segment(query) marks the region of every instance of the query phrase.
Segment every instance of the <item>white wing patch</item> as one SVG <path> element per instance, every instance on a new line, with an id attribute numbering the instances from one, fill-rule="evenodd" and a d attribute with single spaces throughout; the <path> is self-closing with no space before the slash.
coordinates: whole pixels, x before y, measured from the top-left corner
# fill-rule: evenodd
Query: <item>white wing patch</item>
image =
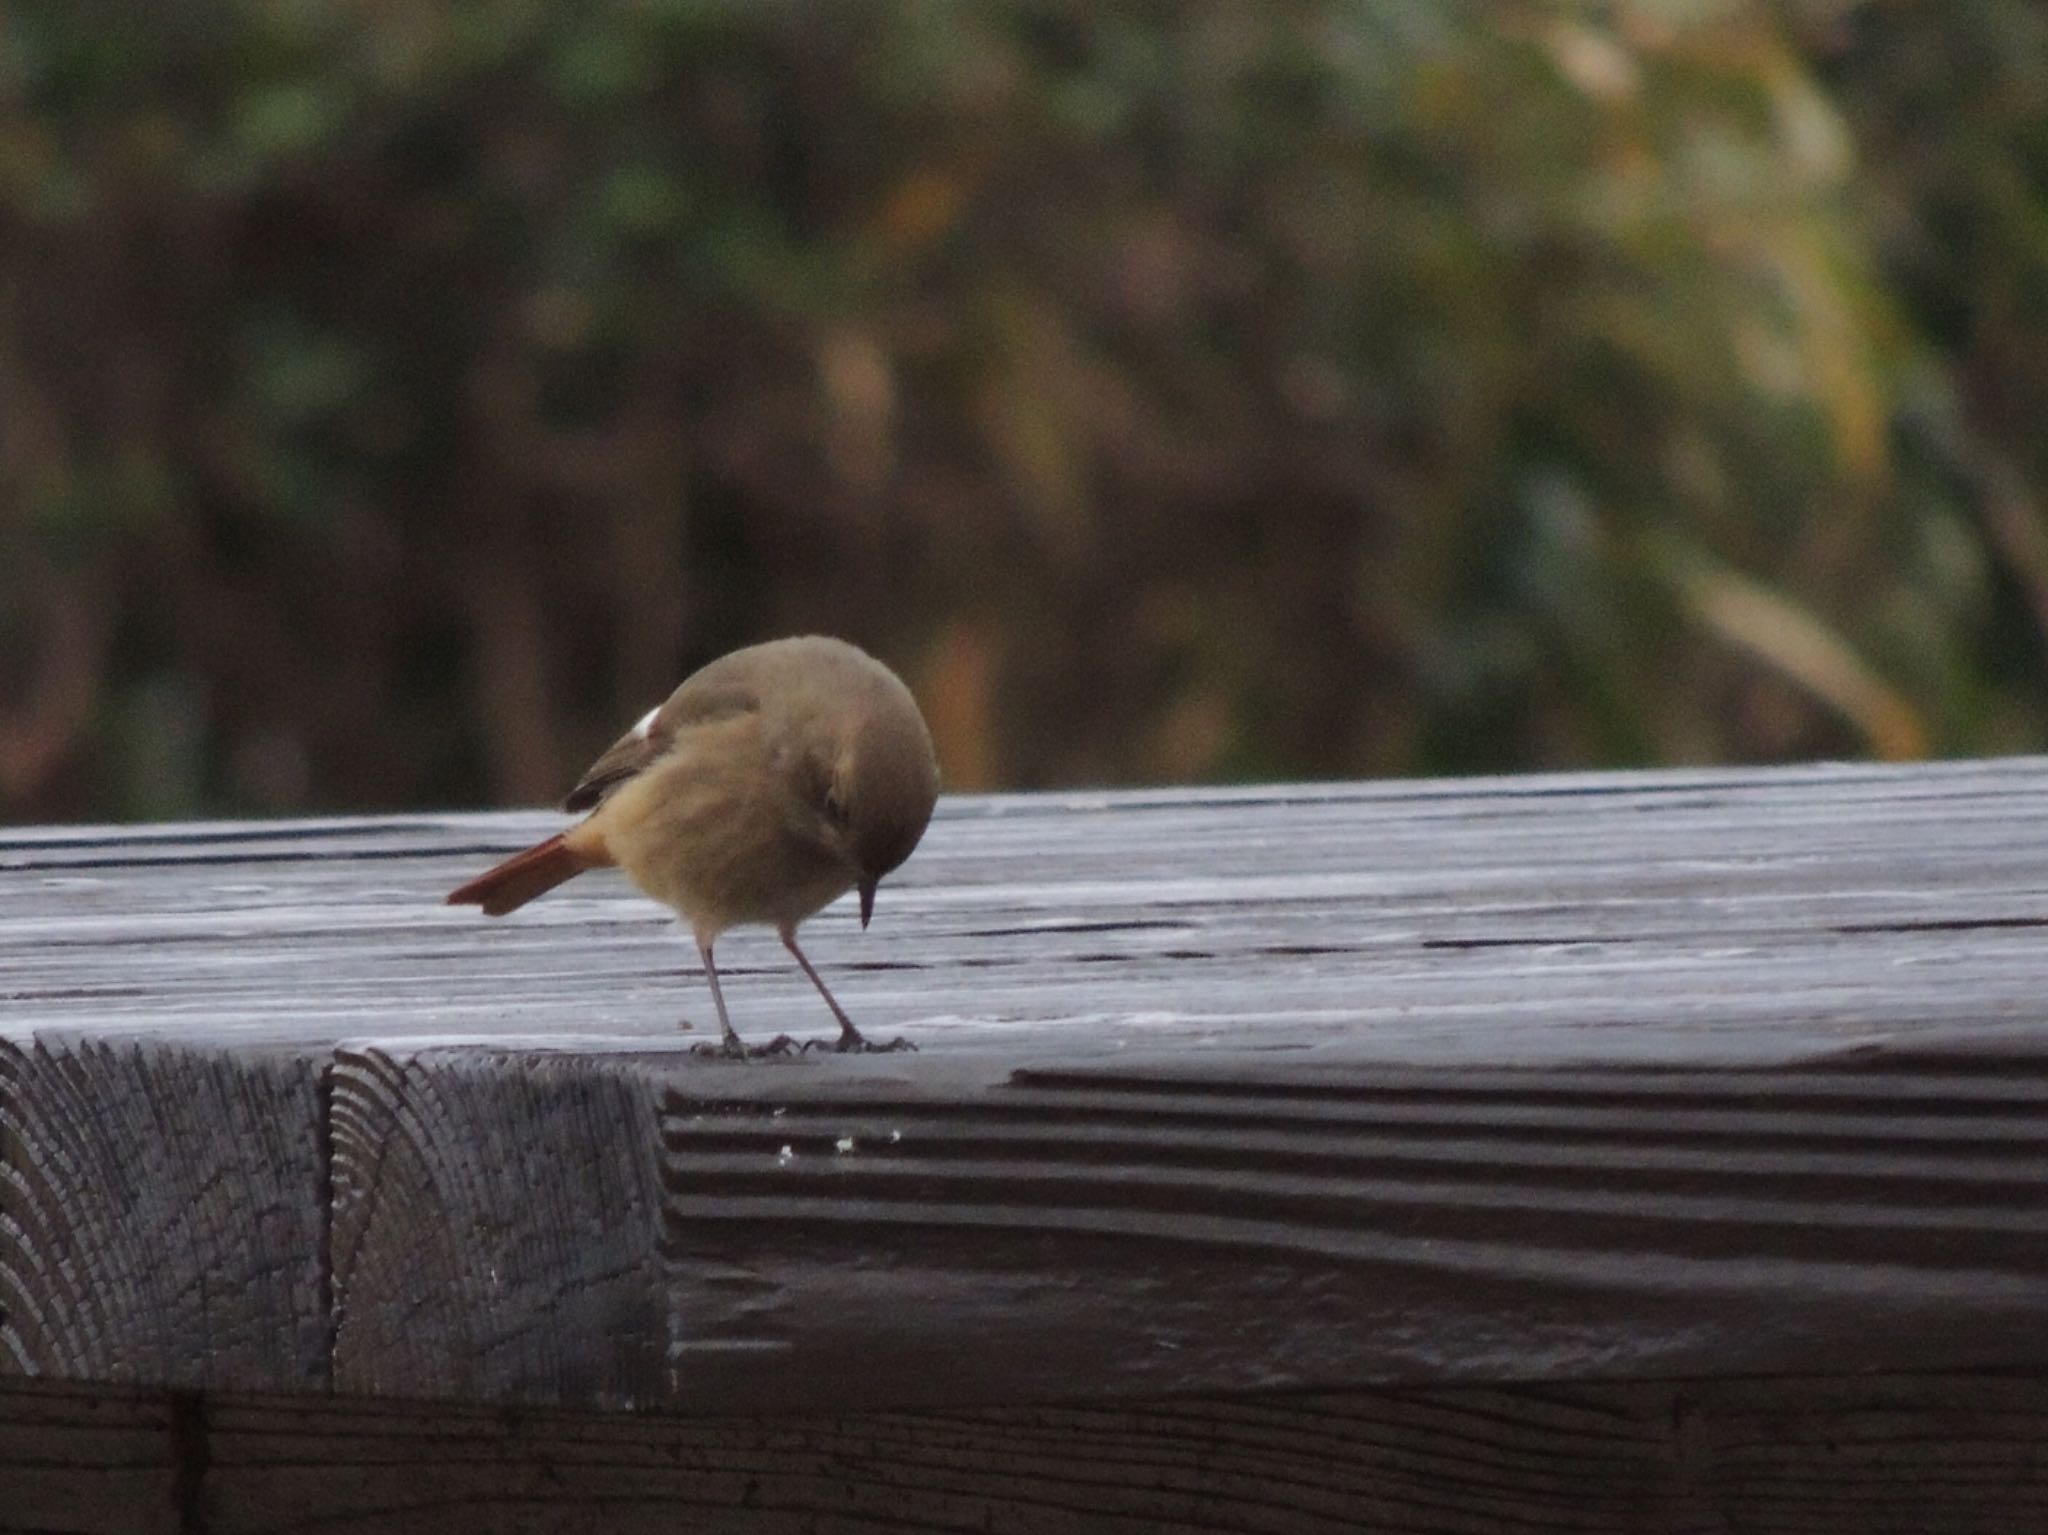
<path id="1" fill-rule="evenodd" d="M 643 740 L 649 738 L 655 721 L 660 712 L 660 705 L 649 711 L 639 720 L 630 733 L 632 737 Z"/>

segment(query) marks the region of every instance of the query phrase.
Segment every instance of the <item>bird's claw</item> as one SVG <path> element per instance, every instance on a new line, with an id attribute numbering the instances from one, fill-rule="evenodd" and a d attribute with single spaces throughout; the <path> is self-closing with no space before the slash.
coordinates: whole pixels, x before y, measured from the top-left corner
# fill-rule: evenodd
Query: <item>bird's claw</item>
<path id="1" fill-rule="evenodd" d="M 698 1042 L 690 1047 L 690 1054 L 744 1062 L 759 1058 L 787 1056 L 797 1051 L 797 1043 L 789 1035 L 781 1035 L 763 1044 L 750 1046 L 736 1035 L 728 1035 L 718 1042 Z"/>
<path id="2" fill-rule="evenodd" d="M 834 1053 L 892 1053 L 904 1051 L 915 1052 L 918 1047 L 907 1038 L 899 1037 L 886 1043 L 875 1043 L 857 1032 L 848 1032 L 831 1041 L 806 1040 L 801 1048 L 806 1054 L 813 1049 Z"/>
<path id="3" fill-rule="evenodd" d="M 701 1041 L 691 1044 L 688 1052 L 694 1056 L 745 1061 L 749 1056 L 744 1042 L 731 1035 L 717 1042 Z"/>

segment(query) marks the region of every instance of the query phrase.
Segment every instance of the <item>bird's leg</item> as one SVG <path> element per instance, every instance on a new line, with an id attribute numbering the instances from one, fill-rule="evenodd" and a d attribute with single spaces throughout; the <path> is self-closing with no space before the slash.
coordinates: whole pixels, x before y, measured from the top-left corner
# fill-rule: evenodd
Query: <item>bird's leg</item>
<path id="1" fill-rule="evenodd" d="M 743 1060 L 747 1058 L 747 1048 L 731 1025 L 714 960 L 712 944 L 700 938 L 698 942 L 698 949 L 713 998 L 723 1037 L 717 1046 L 703 1041 L 693 1046 L 693 1053 L 706 1054 L 721 1054 L 730 1058 Z"/>
<path id="2" fill-rule="evenodd" d="M 751 1048 L 739 1037 L 730 1022 L 710 942 L 700 939 L 698 945 L 722 1030 L 722 1039 L 716 1046 L 703 1041 L 693 1047 L 693 1053 L 722 1056 L 743 1061 L 756 1056 L 789 1054 L 795 1043 L 785 1034 L 764 1045 Z"/>
<path id="3" fill-rule="evenodd" d="M 881 1053 L 902 1050 L 915 1050 L 915 1045 L 901 1037 L 885 1045 L 877 1045 L 867 1040 L 837 1001 L 798 945 L 793 926 L 778 929 L 782 942 L 817 989 L 841 1027 L 841 1037 L 828 1046 L 819 1046 L 838 1052 Z M 807 1050 L 818 1042 L 808 1040 L 803 1048 Z"/>

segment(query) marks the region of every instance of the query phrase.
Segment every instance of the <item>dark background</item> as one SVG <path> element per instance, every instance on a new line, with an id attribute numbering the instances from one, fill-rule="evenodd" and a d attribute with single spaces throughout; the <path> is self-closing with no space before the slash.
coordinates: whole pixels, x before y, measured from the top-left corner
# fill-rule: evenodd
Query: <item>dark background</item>
<path id="1" fill-rule="evenodd" d="M 15 3 L 0 8 L 0 816 L 36 820 L 544 802 L 692 666 L 742 642 L 809 628 L 846 634 L 896 664 L 921 696 L 952 788 L 2037 750 L 2047 742 L 2048 10 L 2031 0 L 1583 5 L 1400 3 L 445 3 Z"/>

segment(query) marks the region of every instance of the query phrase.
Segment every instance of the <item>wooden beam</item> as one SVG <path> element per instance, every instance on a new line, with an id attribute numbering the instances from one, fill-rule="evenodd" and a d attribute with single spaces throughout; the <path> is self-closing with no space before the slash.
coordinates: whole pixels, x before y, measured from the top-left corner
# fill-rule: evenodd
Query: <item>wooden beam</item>
<path id="1" fill-rule="evenodd" d="M 875 1058 L 791 1067 L 569 1057 L 510 1066 L 495 1052 L 446 1049 L 337 1067 L 337 1083 L 377 1080 L 381 1118 L 364 1117 L 350 1138 L 391 1149 L 382 1164 L 337 1156 L 336 1209 L 382 1216 L 336 1250 L 340 1389 L 490 1399 L 768 1411 L 1346 1383 L 1818 1371 L 1847 1358 L 1865 1369 L 2048 1366 L 2048 1125 L 2039 1063 L 1912 1073 L 1890 1063 L 1818 1070 L 1425 1072 L 1339 1062 L 1174 1075 L 1169 1065 L 1011 1071 L 998 1059 Z M 412 1173 L 413 1147 L 440 1148 L 440 1176 Z"/>
<path id="2" fill-rule="evenodd" d="M 462 1051 L 452 1072 L 442 1052 L 404 1054 L 389 1047 L 344 1049 L 332 1071 L 334 1377 L 341 1389 L 486 1401 L 589 1401 L 630 1407 L 674 1394 L 669 1357 L 678 1326 L 659 1256 L 654 1164 L 659 1140 L 654 1107 L 643 1087 L 603 1057 Z"/>
<path id="3" fill-rule="evenodd" d="M 61 1028 L 0 1045 L 0 1370 L 75 1379 L 282 1390 L 322 1386 L 328 1378 L 326 1169 L 318 1133 L 320 1064 L 317 1057 L 268 1049 L 228 1051 L 178 1043 L 173 1035 L 105 1039 Z"/>
<path id="4" fill-rule="evenodd" d="M 521 815 L 4 833 L 0 854 L 0 1368 L 35 1376 L 199 1388 L 769 1412 L 1425 1382 L 2048 1367 L 2048 762 L 2008 762 L 951 800 L 865 934 L 839 909 L 806 930 L 810 951 L 871 1033 L 908 1035 L 918 1054 L 726 1063 L 686 1053 L 709 1006 L 675 925 L 608 875 L 590 876 L 500 924 L 437 903 L 463 875 L 557 822 Z M 741 1029 L 830 1036 L 832 1024 L 770 935 L 737 934 L 720 951 Z"/>
<path id="5" fill-rule="evenodd" d="M 1302 1535 L 1318 1532 L 1568 1531 L 1596 1535 L 1692 1535 L 1736 1529 L 1791 1535 L 2000 1535 L 2048 1527 L 2048 1383 L 2040 1376 L 1848 1378 L 1371 1390 L 766 1418 L 688 1419 L 285 1397 L 219 1397 L 22 1384 L 0 1387 L 0 1529 L 274 1535 L 306 1529 L 386 1535 L 493 1535 L 508 1530 L 789 1535 L 804 1531 L 1202 1531 Z"/>

